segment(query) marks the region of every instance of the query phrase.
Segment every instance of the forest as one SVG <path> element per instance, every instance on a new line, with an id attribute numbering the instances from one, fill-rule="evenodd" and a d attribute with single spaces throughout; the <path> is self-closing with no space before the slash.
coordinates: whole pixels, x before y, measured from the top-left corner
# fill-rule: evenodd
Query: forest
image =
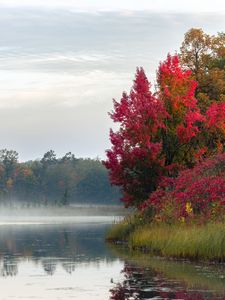
<path id="1" fill-rule="evenodd" d="M 88 159 L 77 158 L 70 152 L 66 153 L 63 157 L 57 158 L 55 152 L 51 150 L 45 153 L 41 159 L 24 162 L 18 162 L 18 153 L 13 150 L 2 149 L 0 152 L 0 197 L 1 205 L 8 206 L 40 206 L 55 205 L 60 206 L 74 203 L 79 204 L 109 204 L 113 205 L 119 203 L 120 193 L 118 188 L 112 187 L 109 182 L 106 168 L 102 164 L 100 160 L 87 158 Z"/>

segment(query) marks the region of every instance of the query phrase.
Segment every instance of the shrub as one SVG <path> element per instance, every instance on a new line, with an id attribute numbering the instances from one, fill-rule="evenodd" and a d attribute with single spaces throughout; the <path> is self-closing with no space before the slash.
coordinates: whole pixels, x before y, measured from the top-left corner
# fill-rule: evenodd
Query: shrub
<path id="1" fill-rule="evenodd" d="M 191 169 L 180 172 L 177 178 L 163 178 L 157 190 L 151 194 L 149 198 L 142 206 L 142 210 L 146 210 L 149 206 L 154 207 L 155 215 L 155 219 L 162 219 L 168 223 L 172 219 L 176 219 L 181 221 L 188 220 L 193 220 L 197 216 L 199 221 L 214 220 L 216 221 L 224 219 L 225 207 L 225 154 L 219 154 L 210 159 L 208 159 Z"/>

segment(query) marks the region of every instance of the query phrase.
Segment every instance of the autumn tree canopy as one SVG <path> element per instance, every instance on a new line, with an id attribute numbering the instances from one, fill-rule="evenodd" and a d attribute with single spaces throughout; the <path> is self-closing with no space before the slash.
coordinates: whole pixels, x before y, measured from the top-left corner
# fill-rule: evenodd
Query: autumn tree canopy
<path id="1" fill-rule="evenodd" d="M 120 101 L 114 100 L 114 109 L 110 115 L 113 121 L 120 125 L 117 131 L 110 130 L 110 139 L 113 147 L 106 151 L 107 159 L 104 163 L 108 170 L 112 184 L 120 186 L 123 193 L 122 199 L 126 206 L 134 206 L 139 207 L 157 187 L 163 175 L 175 177 L 180 170 L 192 167 L 204 158 L 212 154 L 224 152 L 225 124 L 225 102 L 223 96 L 223 90 L 218 91 L 218 86 L 215 85 L 215 92 L 212 97 L 213 81 L 211 80 L 212 89 L 208 92 L 204 87 L 204 80 L 210 80 L 209 73 L 212 75 L 217 69 L 220 74 L 225 70 L 221 67 L 224 46 L 222 42 L 225 35 L 220 34 L 216 37 L 209 37 L 200 30 L 192 30 L 186 34 L 182 49 L 181 59 L 176 55 L 168 55 L 167 59 L 160 64 L 157 74 L 157 91 L 152 94 L 150 84 L 142 67 L 137 69 L 133 86 L 129 94 L 124 92 Z M 206 104 L 200 96 L 205 93 Z M 200 80 L 199 84 L 196 79 Z"/>
<path id="2" fill-rule="evenodd" d="M 204 119 L 197 105 L 197 101 L 194 96 L 197 84 L 191 77 L 191 71 L 182 69 L 177 55 L 174 56 L 168 55 L 167 60 L 160 64 L 158 72 L 158 91 L 153 95 L 150 90 L 150 84 L 145 74 L 143 69 L 137 69 L 133 87 L 129 94 L 123 93 L 120 103 L 114 100 L 114 111 L 110 114 L 113 121 L 119 123 L 121 128 L 116 132 L 110 131 L 110 139 L 113 147 L 107 151 L 107 161 L 104 163 L 109 170 L 111 182 L 116 185 L 121 186 L 124 194 L 123 200 L 127 206 L 133 205 L 138 206 L 148 197 L 149 193 L 156 189 L 159 179 L 163 175 L 176 174 L 178 170 L 184 167 L 192 166 L 201 154 L 201 146 L 199 140 L 200 126 Z"/>
<path id="3" fill-rule="evenodd" d="M 161 131 L 164 127 L 164 119 L 168 116 L 161 100 L 151 93 L 150 88 L 150 84 L 142 68 L 137 69 L 133 87 L 129 94 L 123 93 L 120 103 L 114 100 L 114 110 L 110 115 L 114 122 L 119 123 L 121 128 L 116 132 L 110 131 L 110 139 L 113 147 L 107 151 L 107 161 L 103 162 L 110 172 L 110 178 L 112 183 L 121 187 L 123 191 L 123 201 L 127 206 L 140 204 L 156 187 L 159 175 L 163 172 L 164 160 L 162 153 Z"/>
<path id="4" fill-rule="evenodd" d="M 204 33 L 202 29 L 192 28 L 185 35 L 180 51 L 180 55 L 181 63 L 186 67 L 192 71 L 193 78 L 198 82 L 198 86 L 196 90 L 196 96 L 199 101 L 200 106 L 201 110 L 206 110 L 213 101 L 220 102 L 225 101 L 225 33 L 220 33 L 211 36 L 205 33 Z"/>

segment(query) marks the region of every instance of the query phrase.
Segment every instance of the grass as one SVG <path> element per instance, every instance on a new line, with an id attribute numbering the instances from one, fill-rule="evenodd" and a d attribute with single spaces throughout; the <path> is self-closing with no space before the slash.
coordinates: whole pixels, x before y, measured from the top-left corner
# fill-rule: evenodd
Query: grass
<path id="1" fill-rule="evenodd" d="M 118 241 L 127 242 L 129 237 L 132 232 L 134 232 L 136 225 L 137 227 L 138 222 L 137 221 L 137 217 L 134 215 L 133 215 L 125 217 L 122 221 L 118 222 L 120 223 L 115 223 L 109 230 L 106 234 L 106 240 L 114 242 Z"/>
<path id="2" fill-rule="evenodd" d="M 130 222 L 124 221 L 121 223 L 117 224 L 108 232 L 107 239 L 112 241 L 121 240 L 127 240 L 130 248 L 138 250 L 147 250 L 151 253 L 167 257 L 186 258 L 193 260 L 225 261 L 225 225 L 224 223 L 201 225 L 187 225 L 183 224 L 177 225 L 172 225 L 162 224 L 158 225 L 154 224 L 136 224 L 133 220 Z"/>

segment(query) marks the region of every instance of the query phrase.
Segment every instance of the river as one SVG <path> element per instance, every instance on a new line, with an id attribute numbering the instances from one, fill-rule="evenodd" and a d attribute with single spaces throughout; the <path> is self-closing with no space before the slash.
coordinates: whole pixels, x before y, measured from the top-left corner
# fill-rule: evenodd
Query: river
<path id="1" fill-rule="evenodd" d="M 119 249 L 106 244 L 104 240 L 105 233 L 116 217 L 85 217 L 40 219 L 30 220 L 4 222 L 0 223 L 0 300 L 22 299 L 31 300 L 66 300 L 70 299 L 87 300 L 104 300 L 111 299 L 115 300 L 154 299 L 185 299 L 189 300 L 202 299 L 225 299 L 225 274 L 224 265 L 204 264 L 192 264 L 188 262 L 177 262 L 155 258 L 148 258 L 144 255 L 130 255 L 126 249 Z"/>

